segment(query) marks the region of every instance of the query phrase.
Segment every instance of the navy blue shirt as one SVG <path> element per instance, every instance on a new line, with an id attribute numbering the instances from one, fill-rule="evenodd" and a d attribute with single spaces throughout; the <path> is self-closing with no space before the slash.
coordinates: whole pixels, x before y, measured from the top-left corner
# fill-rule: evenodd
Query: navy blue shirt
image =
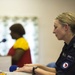
<path id="1" fill-rule="evenodd" d="M 73 37 L 73 38 L 68 45 L 65 43 L 61 53 L 56 63 L 56 68 L 57 74 L 55 75 L 75 75 L 75 37 Z"/>

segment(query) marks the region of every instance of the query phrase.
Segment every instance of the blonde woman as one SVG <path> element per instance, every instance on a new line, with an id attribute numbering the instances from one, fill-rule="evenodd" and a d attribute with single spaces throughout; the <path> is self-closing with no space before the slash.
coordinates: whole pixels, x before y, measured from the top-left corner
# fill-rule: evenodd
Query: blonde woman
<path id="1" fill-rule="evenodd" d="M 22 72 L 34 73 L 32 74 L 34 75 L 75 75 L 75 15 L 71 13 L 67 12 L 65 12 L 61 14 L 56 17 L 54 23 L 54 28 L 53 33 L 54 33 L 58 40 L 63 40 L 64 41 L 64 45 L 62 49 L 61 54 L 60 53 L 59 57 L 56 62 L 56 67 L 55 68 L 51 68 L 38 64 L 27 64 L 15 71 Z"/>

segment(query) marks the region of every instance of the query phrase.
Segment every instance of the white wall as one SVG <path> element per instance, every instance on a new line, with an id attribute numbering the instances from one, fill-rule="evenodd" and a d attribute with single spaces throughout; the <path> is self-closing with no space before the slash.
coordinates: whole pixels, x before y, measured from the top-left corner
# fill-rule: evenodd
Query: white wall
<path id="1" fill-rule="evenodd" d="M 75 0 L 0 0 L 0 16 L 37 16 L 39 20 L 38 22 L 39 24 L 39 63 L 46 64 L 52 61 L 55 61 L 58 57 L 58 56 L 61 51 L 63 44 L 63 42 L 62 41 L 58 41 L 57 39 L 52 32 L 53 30 L 53 21 L 56 16 L 60 13 L 67 11 L 71 12 L 69 11 L 71 11 L 75 12 Z"/>

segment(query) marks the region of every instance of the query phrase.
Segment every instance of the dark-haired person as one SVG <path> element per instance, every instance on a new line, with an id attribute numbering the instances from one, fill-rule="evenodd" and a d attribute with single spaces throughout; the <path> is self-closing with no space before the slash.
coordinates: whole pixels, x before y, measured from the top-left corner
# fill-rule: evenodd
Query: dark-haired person
<path id="1" fill-rule="evenodd" d="M 31 55 L 30 50 L 28 43 L 24 37 L 23 36 L 25 33 L 25 31 L 22 25 L 18 23 L 14 24 L 10 27 L 11 34 L 10 32 L 10 34 L 13 40 L 14 38 L 16 40 L 14 44 L 10 50 L 9 49 L 8 55 L 12 56 L 12 65 L 17 65 L 18 67 L 22 67 L 23 65 L 28 63 L 32 63 L 31 59 Z"/>
<path id="2" fill-rule="evenodd" d="M 33 75 L 75 75 L 75 15 L 73 13 L 65 12 L 61 14 L 56 17 L 54 23 L 54 28 L 53 32 L 57 38 L 59 40 L 63 40 L 64 41 L 64 45 L 62 49 L 61 53 L 57 61 L 56 62 L 56 67 L 54 68 L 47 67 L 39 64 L 26 64 L 22 67 L 16 70 L 16 71 L 20 72 L 24 72 L 33 73 Z"/>

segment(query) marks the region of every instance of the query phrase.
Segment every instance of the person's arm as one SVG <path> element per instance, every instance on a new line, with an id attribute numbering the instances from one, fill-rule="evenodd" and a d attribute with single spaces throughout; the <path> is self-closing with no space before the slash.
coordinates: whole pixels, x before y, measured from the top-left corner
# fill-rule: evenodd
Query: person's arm
<path id="1" fill-rule="evenodd" d="M 50 72 L 42 69 L 38 67 L 35 69 L 34 70 L 35 74 L 38 75 L 56 75 L 56 73 Z M 29 66 L 24 66 L 16 70 L 16 72 L 22 72 L 33 73 L 33 67 Z"/>
<path id="2" fill-rule="evenodd" d="M 14 64 L 18 62 L 21 58 L 25 52 L 26 51 L 20 48 L 16 48 L 18 49 L 15 49 L 15 53 L 13 57 L 12 58 L 12 64 Z"/>
<path id="3" fill-rule="evenodd" d="M 49 71 L 42 69 L 39 68 L 35 69 L 35 74 L 40 75 L 56 75 L 56 73 Z"/>
<path id="4" fill-rule="evenodd" d="M 35 66 L 39 67 L 39 68 L 44 70 L 47 71 L 56 73 L 56 69 L 55 68 L 51 68 L 40 64 L 25 64 L 24 66 L 34 67 Z"/>
<path id="5" fill-rule="evenodd" d="M 56 69 L 55 68 L 51 68 L 43 65 L 38 65 L 38 67 L 42 69 L 47 71 L 56 73 Z"/>

